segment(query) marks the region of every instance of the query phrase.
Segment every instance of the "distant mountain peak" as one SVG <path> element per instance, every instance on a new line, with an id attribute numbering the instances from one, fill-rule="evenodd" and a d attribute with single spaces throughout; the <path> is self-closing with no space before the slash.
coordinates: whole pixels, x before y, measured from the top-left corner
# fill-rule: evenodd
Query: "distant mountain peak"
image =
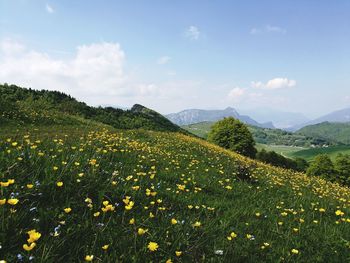
<path id="1" fill-rule="evenodd" d="M 217 121 L 226 117 L 233 117 L 247 124 L 265 128 L 274 128 L 273 124 L 269 123 L 266 125 L 259 123 L 248 116 L 244 115 L 240 115 L 237 110 L 231 107 L 228 107 L 222 110 L 210 110 L 194 109 L 190 109 L 184 110 L 179 112 L 166 115 L 166 117 L 174 123 L 178 125 L 187 125 L 201 122 L 210 121 Z"/>

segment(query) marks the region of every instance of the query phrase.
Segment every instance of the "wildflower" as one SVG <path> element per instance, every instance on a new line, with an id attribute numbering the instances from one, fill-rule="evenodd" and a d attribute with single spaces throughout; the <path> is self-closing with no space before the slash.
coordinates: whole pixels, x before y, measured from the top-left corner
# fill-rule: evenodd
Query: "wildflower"
<path id="1" fill-rule="evenodd" d="M 85 257 L 85 261 L 91 262 L 93 260 L 94 256 L 92 255 L 86 255 Z"/>
<path id="2" fill-rule="evenodd" d="M 319 211 L 319 212 L 324 213 L 326 210 L 324 208 L 320 208 Z"/>
<path id="3" fill-rule="evenodd" d="M 166 263 L 173 263 L 173 262 L 170 258 L 168 259 L 167 259 Z"/>
<path id="4" fill-rule="evenodd" d="M 295 249 L 293 249 L 290 251 L 294 254 L 299 254 L 299 250 Z"/>
<path id="5" fill-rule="evenodd" d="M 38 232 L 34 229 L 27 232 L 28 236 L 29 234 L 29 239 L 27 239 L 27 242 L 31 244 L 32 243 L 33 243 L 38 240 L 41 236 L 41 233 Z"/>
<path id="6" fill-rule="evenodd" d="M 63 182 L 59 181 L 61 182 L 58 182 L 56 183 L 57 187 L 62 187 L 63 186 Z"/>
<path id="7" fill-rule="evenodd" d="M 133 218 L 129 220 L 129 223 L 130 225 L 134 225 L 135 223 L 135 219 Z"/>
<path id="8" fill-rule="evenodd" d="M 201 222 L 197 221 L 193 224 L 193 227 L 200 227 L 201 226 Z"/>
<path id="9" fill-rule="evenodd" d="M 343 216 L 344 214 L 345 213 L 340 210 L 338 210 L 334 213 L 338 216 Z"/>
<path id="10" fill-rule="evenodd" d="M 20 201 L 17 199 L 11 198 L 13 199 L 8 199 L 7 203 L 11 205 L 15 205 Z"/>
<path id="11" fill-rule="evenodd" d="M 132 202 L 131 200 L 125 207 L 126 210 L 131 210 L 133 208 L 134 204 L 133 200 Z"/>
<path id="12" fill-rule="evenodd" d="M 171 220 L 171 224 L 174 225 L 178 223 L 178 221 L 176 219 L 172 218 Z"/>
<path id="13" fill-rule="evenodd" d="M 289 215 L 285 212 L 282 212 L 281 215 L 285 217 L 285 216 Z"/>
<path id="14" fill-rule="evenodd" d="M 176 256 L 179 257 L 182 255 L 182 251 L 175 251 Z"/>
<path id="15" fill-rule="evenodd" d="M 246 234 L 247 239 L 251 240 L 255 240 L 255 239 L 254 235 L 248 234 Z"/>
<path id="16" fill-rule="evenodd" d="M 27 251 L 31 251 L 36 245 L 36 243 L 34 242 L 29 245 L 29 246 L 26 244 L 23 245 L 23 249 Z"/>
<path id="17" fill-rule="evenodd" d="M 215 253 L 217 255 L 223 255 L 223 250 L 215 250 L 214 254 Z"/>
<path id="18" fill-rule="evenodd" d="M 69 207 L 67 208 L 66 209 L 65 207 L 64 212 L 68 214 L 69 213 L 70 213 L 72 209 Z"/>
<path id="19" fill-rule="evenodd" d="M 4 198 L 5 199 L 0 199 L 0 205 L 2 205 L 6 204 L 6 199 Z"/>
<path id="20" fill-rule="evenodd" d="M 231 241 L 232 240 L 237 237 L 237 234 L 235 232 L 231 232 L 229 236 L 227 236 L 227 239 Z"/>
<path id="21" fill-rule="evenodd" d="M 102 249 L 106 251 L 109 247 L 109 245 L 107 244 L 103 246 L 102 245 Z"/>
<path id="22" fill-rule="evenodd" d="M 140 236 L 145 234 L 148 230 L 147 229 L 139 228 L 138 229 L 138 235 L 140 235 Z"/>
<path id="23" fill-rule="evenodd" d="M 148 246 L 147 246 L 149 250 L 153 252 L 157 250 L 159 247 L 157 243 L 155 242 L 149 242 Z"/>
<path id="24" fill-rule="evenodd" d="M 0 182 L 0 186 L 4 187 L 8 187 L 9 186 L 9 182 Z"/>
<path id="25" fill-rule="evenodd" d="M 100 214 L 100 212 L 96 212 L 92 215 L 95 217 L 98 217 Z"/>
<path id="26" fill-rule="evenodd" d="M 25 186 L 29 189 L 32 189 L 33 188 L 33 184 L 28 184 Z"/>
<path id="27" fill-rule="evenodd" d="M 256 215 L 256 217 L 260 217 L 261 214 L 258 212 L 254 215 Z"/>

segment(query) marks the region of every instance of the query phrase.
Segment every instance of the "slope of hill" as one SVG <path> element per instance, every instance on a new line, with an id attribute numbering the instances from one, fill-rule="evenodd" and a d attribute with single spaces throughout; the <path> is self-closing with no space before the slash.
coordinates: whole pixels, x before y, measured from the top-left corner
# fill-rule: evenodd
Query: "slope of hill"
<path id="1" fill-rule="evenodd" d="M 64 125 L 77 124 L 89 120 L 104 123 L 120 129 L 135 129 L 139 128 L 163 131 L 175 131 L 184 132 L 180 127 L 174 124 L 166 118 L 159 114 L 141 105 L 136 105 L 130 110 L 123 110 L 110 107 L 102 108 L 91 107 L 65 94 L 54 91 L 40 91 L 29 89 L 21 88 L 14 85 L 6 85 L 0 85 L 0 123 L 5 124 L 20 125 L 24 124 L 41 125 L 50 125 L 55 124 Z"/>
<path id="2" fill-rule="evenodd" d="M 317 137 L 305 136 L 307 135 L 293 133 L 278 129 L 274 129 L 262 128 L 254 126 L 248 125 L 249 128 L 253 135 L 254 139 L 257 143 L 273 145 L 297 146 L 300 147 L 308 147 L 311 145 L 316 145 L 321 146 L 325 144 L 327 145 L 332 144 L 330 140 Z M 182 128 L 202 138 L 206 138 L 214 122 L 200 122 L 202 123 L 193 124 L 182 126 Z"/>
<path id="3" fill-rule="evenodd" d="M 350 143 L 350 122 L 348 123 L 336 123 L 325 122 L 317 124 L 307 126 L 297 131 L 297 134 L 306 135 L 304 136 L 323 138 L 326 140 L 349 145 Z"/>
<path id="4" fill-rule="evenodd" d="M 240 115 L 234 108 L 229 107 L 223 110 L 205 110 L 195 109 L 185 110 L 178 113 L 172 113 L 165 116 L 174 123 L 178 125 L 187 125 L 207 121 L 217 121 L 226 117 L 233 117 L 240 120 L 244 123 L 256 126 L 262 127 L 273 128 L 273 124 L 271 122 L 261 123 L 263 124 L 257 122 L 248 116 L 244 115 Z"/>
<path id="5" fill-rule="evenodd" d="M 4 135 L 0 130 L 0 157 L 1 187 L 0 208 L 2 212 L 2 221 L 0 225 L 1 257 L 8 262 L 24 261 L 61 262 L 80 262 L 92 260 L 99 262 L 196 262 L 200 261 L 217 262 L 271 262 L 279 259 L 288 262 L 345 262 L 349 261 L 350 211 L 350 193 L 349 189 L 314 178 L 261 164 L 197 139 L 176 133 L 166 133 L 136 130 L 127 131 L 101 130 L 82 131 L 68 125 L 60 132 L 47 128 L 41 129 L 21 130 Z"/>

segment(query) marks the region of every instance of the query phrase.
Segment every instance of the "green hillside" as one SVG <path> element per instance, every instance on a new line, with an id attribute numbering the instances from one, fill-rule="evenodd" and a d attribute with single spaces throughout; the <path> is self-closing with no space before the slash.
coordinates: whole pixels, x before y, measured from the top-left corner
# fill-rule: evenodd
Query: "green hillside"
<path id="1" fill-rule="evenodd" d="M 350 189 L 315 177 L 265 165 L 211 144 L 201 139 L 175 132 L 163 132 L 140 129 L 116 129 L 109 125 L 66 112 L 59 105 L 55 108 L 32 115 L 20 109 L 17 114 L 4 114 L 0 132 L 0 246 L 0 260 L 12 262 L 186 262 L 348 262 L 350 258 Z M 137 105 L 136 112 L 150 116 L 158 115 Z M 23 124 L 14 126 L 15 121 Z M 15 105 L 22 105 L 18 99 Z"/>
<path id="2" fill-rule="evenodd" d="M 336 123 L 324 122 L 319 124 L 307 126 L 297 131 L 297 135 L 298 134 L 311 137 L 316 137 L 342 144 L 350 145 L 350 123 Z"/>
<path id="3" fill-rule="evenodd" d="M 40 91 L 22 88 L 14 85 L 6 85 L 0 85 L 0 124 L 17 126 L 26 125 L 71 125 L 82 124 L 93 121 L 103 123 L 121 129 L 136 129 L 140 128 L 152 130 L 165 131 L 173 131 L 186 132 L 178 126 L 172 123 L 167 119 L 154 111 L 140 105 L 136 105 L 130 110 L 126 111 L 109 107 L 105 108 L 99 107 L 100 108 L 91 107 L 61 92 L 44 90 Z"/>
<path id="4" fill-rule="evenodd" d="M 250 131 L 251 131 L 256 142 L 261 144 L 274 145 L 296 146 L 299 147 L 308 147 L 311 145 L 317 145 L 332 144 L 328 139 L 320 138 L 316 136 L 308 136 L 300 134 L 297 134 L 278 129 L 274 129 L 262 128 L 254 126 L 249 126 Z M 214 122 L 202 122 L 199 123 L 182 126 L 182 128 L 202 138 L 206 138 L 209 131 Z"/>

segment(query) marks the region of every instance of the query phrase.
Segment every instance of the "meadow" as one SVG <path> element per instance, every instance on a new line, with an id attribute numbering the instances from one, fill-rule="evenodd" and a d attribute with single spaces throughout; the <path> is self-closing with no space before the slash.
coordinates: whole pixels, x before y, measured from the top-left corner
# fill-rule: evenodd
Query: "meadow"
<path id="1" fill-rule="evenodd" d="M 332 160 L 336 160 L 335 159 L 338 154 L 350 154 L 350 146 L 348 145 L 341 145 L 339 146 L 332 146 L 325 148 L 314 148 L 306 149 L 295 152 L 290 153 L 290 157 L 300 157 L 308 161 L 313 161 L 314 157 L 320 154 L 327 154 Z"/>
<path id="2" fill-rule="evenodd" d="M 262 164 L 208 143 L 203 140 L 176 133 L 159 132 L 139 130 L 116 130 L 107 126 L 66 126 L 23 127 L 15 129 L 2 129 L 0 133 L 0 179 L 1 185 L 0 208 L 0 259 L 9 262 L 229 262 L 348 262 L 350 258 L 350 189 L 323 180 Z"/>

